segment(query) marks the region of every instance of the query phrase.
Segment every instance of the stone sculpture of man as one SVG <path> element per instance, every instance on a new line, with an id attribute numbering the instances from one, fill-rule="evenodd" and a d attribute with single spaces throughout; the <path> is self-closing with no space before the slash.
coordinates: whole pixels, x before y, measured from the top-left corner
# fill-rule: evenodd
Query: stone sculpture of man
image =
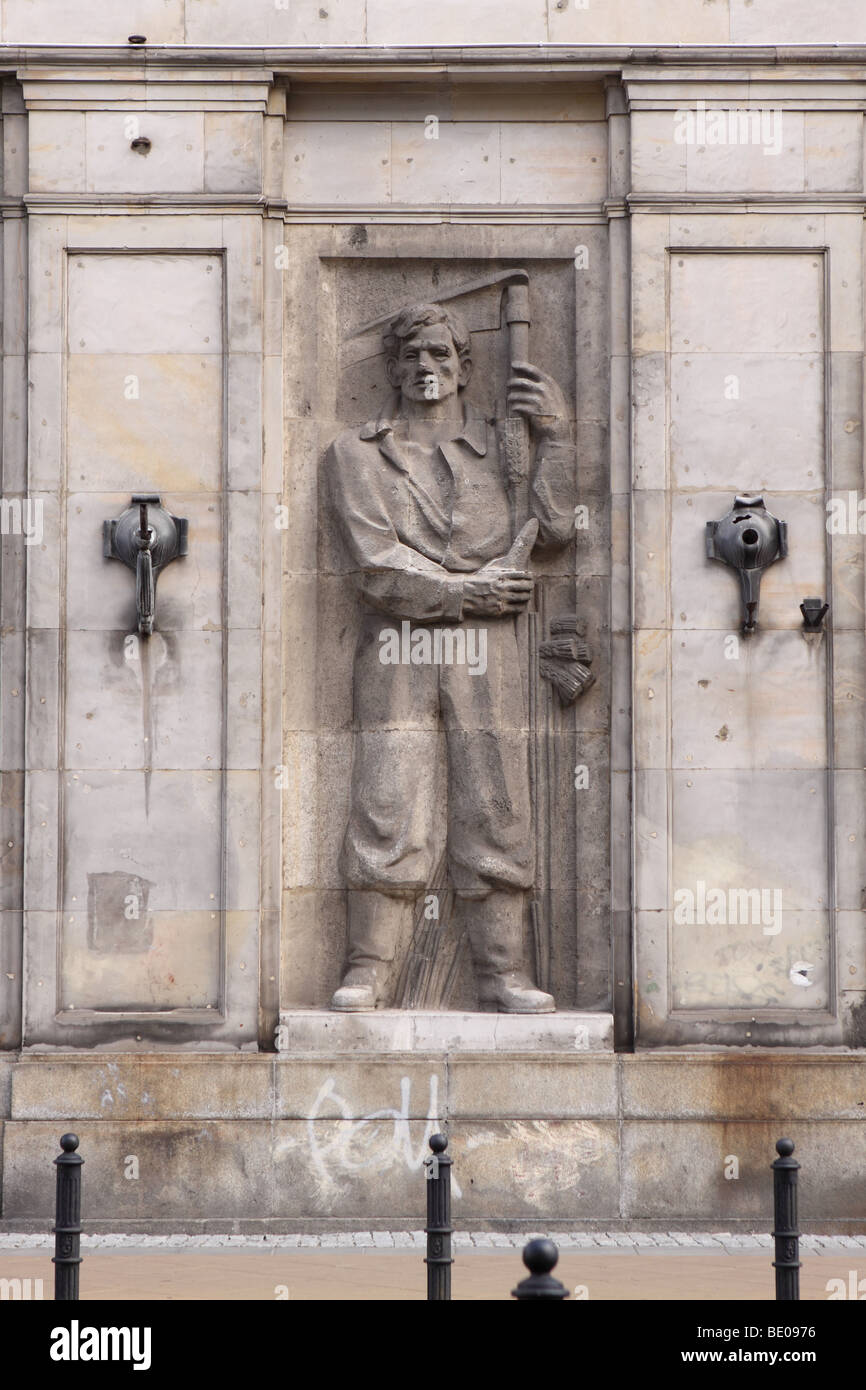
<path id="1" fill-rule="evenodd" d="M 414 902 L 428 884 L 433 866 L 437 747 L 444 730 L 447 758 L 447 856 L 455 900 L 470 940 L 480 1008 L 519 1013 L 551 1012 L 555 1001 L 529 978 L 524 957 L 524 903 L 534 877 L 525 704 L 515 616 L 525 609 L 533 593 L 527 558 L 535 536 L 542 547 L 564 546 L 573 536 L 574 453 L 563 395 L 553 380 L 528 363 L 512 363 L 508 413 L 528 417 L 533 445 L 529 519 L 515 544 L 509 492 L 495 428 L 463 396 L 472 368 L 470 336 L 457 314 L 438 304 L 420 304 L 399 313 L 384 333 L 387 373 L 395 395 L 378 419 L 340 434 L 329 449 L 325 465 L 331 505 L 343 535 L 365 609 L 353 667 L 355 731 L 350 812 L 340 860 L 348 891 L 348 946 L 344 976 L 330 1007 L 347 1012 L 387 1006 Z M 384 659 L 383 632 L 395 625 L 414 640 L 420 630 L 444 631 L 450 642 L 420 644 L 398 661 Z M 463 629 L 487 661 L 430 660 L 430 652 L 454 654 L 454 637 Z"/>

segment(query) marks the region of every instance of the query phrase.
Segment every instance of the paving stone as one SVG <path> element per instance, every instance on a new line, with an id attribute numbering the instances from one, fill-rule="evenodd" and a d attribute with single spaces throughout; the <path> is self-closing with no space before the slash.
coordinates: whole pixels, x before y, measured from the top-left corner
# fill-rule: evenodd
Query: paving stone
<path id="1" fill-rule="evenodd" d="M 560 1248 L 568 1248 L 574 1246 L 576 1240 L 575 1233 L 567 1232 L 562 1233 L 552 1232 L 549 1238 Z"/>
<path id="2" fill-rule="evenodd" d="M 330 1232 L 319 1234 L 232 1235 L 224 1234 L 190 1235 L 186 1234 L 156 1235 L 129 1233 L 82 1234 L 82 1251 L 135 1250 L 158 1252 L 234 1251 L 267 1253 L 280 1250 L 315 1249 L 426 1249 L 426 1232 L 418 1231 Z M 522 1250 L 531 1239 L 549 1238 L 562 1250 L 608 1251 L 630 1249 L 644 1253 L 693 1249 L 721 1255 L 772 1249 L 773 1239 L 768 1233 L 651 1232 L 525 1232 L 517 1233 L 456 1231 L 452 1238 L 453 1249 Z M 866 1250 L 866 1236 L 803 1235 L 800 1242 L 803 1252 L 833 1255 Z M 54 1236 L 47 1233 L 0 1233 L 0 1251 L 39 1251 L 53 1248 Z"/>

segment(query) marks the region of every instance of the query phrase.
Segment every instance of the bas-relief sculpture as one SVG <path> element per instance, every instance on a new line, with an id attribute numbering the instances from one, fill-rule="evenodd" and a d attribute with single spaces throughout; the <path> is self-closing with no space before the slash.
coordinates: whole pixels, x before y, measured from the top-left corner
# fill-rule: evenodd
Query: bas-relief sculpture
<path id="1" fill-rule="evenodd" d="M 551 1013 L 555 1001 L 532 977 L 527 965 L 525 907 L 536 869 L 529 768 L 529 726 L 521 662 L 526 665 L 526 622 L 533 595 L 532 550 L 565 548 L 574 536 L 575 453 L 564 397 L 556 381 L 517 355 L 528 343 L 528 297 L 509 314 L 511 358 L 506 420 L 495 423 L 476 410 L 467 391 L 472 373 L 472 338 L 456 310 L 443 303 L 415 304 L 387 323 L 383 339 L 392 398 L 376 419 L 338 435 L 325 460 L 327 494 L 355 573 L 363 614 L 354 662 L 354 747 L 350 809 L 339 863 L 347 891 L 347 953 L 342 980 L 330 1008 L 351 1012 L 395 1005 L 395 980 L 416 900 L 449 880 L 459 927 L 469 940 L 480 1009 L 519 1013 Z M 542 653 L 562 699 L 572 699 L 592 681 L 573 618 L 561 620 Z M 434 864 L 437 745 L 444 732 L 447 767 L 447 839 L 444 864 Z M 517 465 L 523 430 L 525 477 Z"/>

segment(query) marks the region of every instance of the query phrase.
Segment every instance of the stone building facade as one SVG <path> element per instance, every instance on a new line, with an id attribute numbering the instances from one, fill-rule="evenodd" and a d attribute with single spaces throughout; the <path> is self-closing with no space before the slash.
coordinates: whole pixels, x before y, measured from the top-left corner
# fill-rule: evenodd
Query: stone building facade
<path id="1" fill-rule="evenodd" d="M 43 1228 L 50 1214 L 57 1136 L 74 1127 L 85 1158 L 90 1229 L 283 1231 L 386 1226 L 419 1219 L 426 1137 L 447 1126 L 456 1166 L 456 1221 L 522 1226 L 766 1228 L 773 1141 L 788 1132 L 807 1171 L 802 1218 L 812 1229 L 864 1230 L 866 945 L 863 391 L 866 17 L 859 0 L 839 0 L 831 18 L 799 0 L 506 0 L 505 4 L 371 0 L 140 0 L 127 7 L 3 0 L 0 57 L 2 109 L 2 439 L 0 579 L 0 1229 Z M 373 439 L 388 393 L 381 322 L 408 304 L 456 302 L 472 333 L 474 407 L 493 432 L 506 418 L 510 320 L 502 286 L 519 270 L 527 283 L 529 360 L 563 392 L 572 445 L 573 540 L 532 560 L 536 596 L 524 648 L 536 863 L 524 943 L 533 976 L 556 997 L 556 1013 L 482 1013 L 445 871 L 419 891 L 389 1009 L 331 1011 L 343 961 L 347 889 L 340 858 L 358 724 L 352 662 L 362 617 L 323 468 L 328 445 L 346 428 Z M 187 522 L 187 550 L 158 574 L 154 635 L 137 632 L 136 578 L 105 550 L 103 531 L 141 496 Z M 757 630 L 746 633 L 740 575 L 712 557 L 712 522 L 761 529 L 762 501 L 787 544 L 761 568 Z M 595 681 L 571 704 L 538 676 L 537 652 L 564 621 Z"/>

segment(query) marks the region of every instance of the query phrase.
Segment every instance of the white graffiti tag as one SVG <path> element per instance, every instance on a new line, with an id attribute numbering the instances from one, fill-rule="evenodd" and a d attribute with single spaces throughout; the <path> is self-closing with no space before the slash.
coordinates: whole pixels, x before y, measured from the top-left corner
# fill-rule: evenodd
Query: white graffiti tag
<path id="1" fill-rule="evenodd" d="M 420 1173 L 429 1150 L 429 1137 L 441 1127 L 438 1111 L 438 1077 L 434 1072 L 429 1079 L 429 1097 L 423 1131 L 418 1138 L 417 1149 L 413 1146 L 410 1116 L 411 1081 L 409 1077 L 400 1078 L 400 1109 L 385 1108 L 357 1118 L 357 1108 L 337 1092 L 335 1077 L 329 1077 L 319 1090 L 307 1121 L 309 1152 L 320 1198 L 325 1199 L 348 1187 L 352 1178 L 370 1169 L 384 1177 L 390 1170 L 403 1168 L 411 1173 Z M 452 1180 L 452 1188 L 455 1198 L 461 1195 L 458 1184 Z"/>

